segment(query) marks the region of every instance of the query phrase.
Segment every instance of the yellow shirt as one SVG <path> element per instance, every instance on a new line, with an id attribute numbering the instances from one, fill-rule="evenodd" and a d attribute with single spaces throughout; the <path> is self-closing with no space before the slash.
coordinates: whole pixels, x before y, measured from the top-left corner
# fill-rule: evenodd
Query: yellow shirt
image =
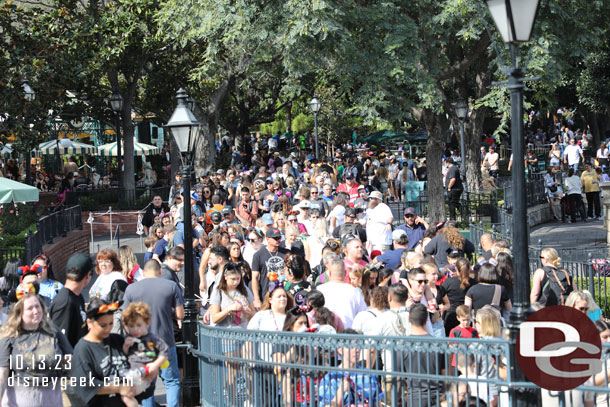
<path id="1" fill-rule="evenodd" d="M 600 176 L 593 170 L 588 171 L 584 171 L 581 176 L 582 184 L 585 192 L 599 192 L 600 190 L 599 184 Z"/>

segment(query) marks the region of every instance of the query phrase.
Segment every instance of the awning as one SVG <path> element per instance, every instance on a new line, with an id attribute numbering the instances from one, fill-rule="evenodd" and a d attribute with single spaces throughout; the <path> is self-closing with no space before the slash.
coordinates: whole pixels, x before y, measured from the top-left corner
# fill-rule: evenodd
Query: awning
<path id="1" fill-rule="evenodd" d="M 97 150 L 95 146 L 70 140 L 69 143 L 67 139 L 64 139 L 60 142 L 54 140 L 48 141 L 40 144 L 37 152 L 44 155 L 52 155 L 56 154 L 59 143 L 59 152 L 61 155 L 68 154 L 96 154 Z"/>
<path id="2" fill-rule="evenodd" d="M 1 150 L 0 151 L 0 155 L 11 155 L 14 150 L 12 146 L 12 144 L 5 144 L 7 145 L 3 145 Z"/>
<path id="3" fill-rule="evenodd" d="M 145 156 L 159 154 L 160 150 L 158 147 L 138 142 L 134 140 L 134 156 Z M 116 141 L 111 143 L 105 144 L 97 147 L 99 156 L 118 156 L 117 151 L 118 151 Z M 121 154 L 125 153 L 124 152 L 124 145 L 122 142 L 121 147 Z"/>
<path id="4" fill-rule="evenodd" d="M 4 204 L 14 202 L 39 202 L 39 190 L 35 187 L 5 178 L 0 178 L 0 204 Z"/>

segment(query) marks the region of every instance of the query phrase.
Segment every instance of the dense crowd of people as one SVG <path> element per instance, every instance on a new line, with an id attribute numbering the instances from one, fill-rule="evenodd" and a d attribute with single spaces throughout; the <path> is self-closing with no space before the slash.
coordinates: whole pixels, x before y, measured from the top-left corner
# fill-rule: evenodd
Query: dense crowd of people
<path id="1" fill-rule="evenodd" d="M 30 266 L 13 259 L 5 266 L 1 287 L 4 303 L 3 324 L 0 333 L 0 394 L 5 405 L 59 405 L 63 402 L 93 406 L 155 406 L 154 388 L 157 375 L 164 381 L 168 406 L 179 406 L 180 373 L 176 343 L 181 341 L 181 327 L 184 316 L 184 272 L 185 246 L 191 247 L 202 323 L 221 327 L 252 330 L 359 334 L 381 336 L 426 336 L 440 338 L 499 338 L 512 304 L 514 276 L 512 255 L 507 243 L 483 234 L 478 249 L 459 232 L 454 221 L 427 221 L 411 206 L 394 215 L 406 182 L 426 179 L 425 160 L 368 151 L 339 151 L 319 162 L 304 152 L 285 153 L 268 143 L 260 145 L 250 159 L 234 156 L 231 168 L 199 173 L 191 196 L 183 196 L 181 174 L 176 174 L 167 203 L 161 195 L 153 196 L 142 221 L 146 233 L 144 261 L 139 263 L 132 247 L 99 250 L 93 262 L 88 255 L 74 254 L 66 265 L 64 285 L 55 280 L 50 259 L 40 254 Z M 344 369 L 364 368 L 358 375 L 332 371 L 316 379 L 314 395 L 289 380 L 270 388 L 283 405 L 376 405 L 392 395 L 392 382 L 366 372 L 366 368 L 436 375 L 450 368 L 466 375 L 492 379 L 504 375 L 504 361 L 458 357 L 451 365 L 417 363 L 417 355 L 381 352 L 375 360 L 366 360 L 354 349 L 344 348 L 328 363 Z M 540 254 L 542 266 L 533 276 L 531 299 L 534 308 L 562 304 L 576 309 L 596 322 L 606 342 L 610 331 L 590 293 L 578 290 L 571 275 L 563 270 L 556 250 L 546 247 Z M 431 405 L 451 397 L 450 389 L 432 381 L 409 379 L 400 385 L 400 394 L 409 398 L 408 406 Z M 454 390 L 459 403 L 469 396 L 488 406 L 504 405 L 497 387 L 471 385 Z M 450 208 L 455 209 L 462 189 L 458 168 L 448 155 L 446 183 Z M 80 384 L 63 389 L 58 386 L 7 385 L 9 377 L 34 378 L 68 378 Z M 263 360 L 289 364 L 299 360 L 292 351 L 270 346 L 259 349 Z M 239 392 L 239 367 L 227 362 L 225 396 Z M 226 343 L 221 350 L 224 355 L 239 357 L 252 351 L 242 344 Z M 183 219 L 183 205 L 191 205 L 192 219 Z M 184 227 L 192 228 L 193 242 L 185 241 Z M 495 172 L 493 156 L 487 160 Z"/>

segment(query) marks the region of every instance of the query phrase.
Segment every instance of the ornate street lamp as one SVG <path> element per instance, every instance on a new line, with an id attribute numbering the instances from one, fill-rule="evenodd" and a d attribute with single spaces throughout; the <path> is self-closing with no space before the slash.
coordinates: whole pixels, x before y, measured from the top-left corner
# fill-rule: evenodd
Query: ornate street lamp
<path id="1" fill-rule="evenodd" d="M 123 155 L 121 149 L 121 124 L 120 117 L 122 112 L 123 104 L 123 98 L 121 94 L 117 92 L 118 93 L 113 93 L 112 97 L 109 99 L 109 103 L 114 113 L 115 117 L 115 123 L 117 138 L 117 158 L 119 189 L 119 197 L 122 192 L 122 157 Z"/>
<path id="2" fill-rule="evenodd" d="M 464 135 L 465 131 L 465 122 L 468 115 L 468 104 L 464 98 L 460 97 L 459 96 L 458 101 L 454 107 L 455 113 L 460 123 L 460 142 L 461 166 L 460 170 L 464 185 L 465 191 L 468 191 L 467 181 L 466 174 L 466 159 Z"/>
<path id="3" fill-rule="evenodd" d="M 177 91 L 177 105 L 166 127 L 170 129 L 180 152 L 183 156 L 183 165 L 181 169 L 183 177 L 183 209 L 185 262 L 184 266 L 185 286 L 185 317 L 183 323 L 183 340 L 196 348 L 197 344 L 196 336 L 198 311 L 195 296 L 195 290 L 192 240 L 193 240 L 191 215 L 190 194 L 191 167 L 194 156 L 196 137 L 198 133 L 199 123 L 187 105 L 187 94 L 183 88 Z M 184 362 L 183 399 L 186 406 L 193 406 L 198 404 L 199 397 L 197 393 L 198 385 L 198 360 L 187 352 Z"/>
<path id="4" fill-rule="evenodd" d="M 314 114 L 314 121 L 315 143 L 315 156 L 317 161 L 319 161 L 319 143 L 317 115 L 321 107 L 321 103 L 320 102 L 317 98 L 315 95 L 309 103 L 311 109 Z"/>
<path id="5" fill-rule="evenodd" d="M 513 156 L 512 181 L 514 195 L 513 214 L 513 251 L 515 276 L 514 301 L 508 324 L 511 337 L 511 361 L 516 361 L 516 339 L 518 335 L 520 325 L 527 317 L 529 310 L 530 279 L 528 255 L 528 243 L 526 190 L 524 158 L 523 115 L 523 71 L 518 67 L 515 54 L 518 43 L 529 41 L 538 9 L 538 0 L 487 0 L 487 5 L 497 27 L 505 43 L 509 43 L 511 54 L 511 68 L 507 71 L 508 79 L 508 86 L 511 97 L 511 140 Z M 534 406 L 536 398 L 523 389 L 512 388 L 511 393 L 514 399 L 513 406 Z M 516 363 L 511 363 L 512 376 L 518 383 L 526 380 L 522 370 L 517 368 Z"/>
<path id="6" fill-rule="evenodd" d="M 24 92 L 24 98 L 29 102 L 34 101 L 36 96 L 36 95 L 29 82 L 26 78 L 23 82 L 22 84 L 22 88 Z"/>

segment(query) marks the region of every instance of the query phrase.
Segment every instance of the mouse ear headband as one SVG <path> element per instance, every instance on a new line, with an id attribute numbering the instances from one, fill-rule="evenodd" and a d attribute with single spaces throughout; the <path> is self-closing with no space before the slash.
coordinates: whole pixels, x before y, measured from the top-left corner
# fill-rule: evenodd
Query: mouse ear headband
<path id="1" fill-rule="evenodd" d="M 94 319 L 104 314 L 112 313 L 118 309 L 122 305 L 123 301 L 116 302 L 107 304 L 103 304 L 97 307 L 92 308 L 87 310 L 86 314 L 87 318 Z"/>
<path id="2" fill-rule="evenodd" d="M 38 264 L 35 265 L 31 267 L 27 265 L 19 267 L 18 269 L 18 273 L 20 276 L 20 281 L 22 281 L 24 277 L 31 274 L 32 275 L 36 275 L 36 277 L 41 270 L 42 272 L 42 268 L 43 267 Z"/>

